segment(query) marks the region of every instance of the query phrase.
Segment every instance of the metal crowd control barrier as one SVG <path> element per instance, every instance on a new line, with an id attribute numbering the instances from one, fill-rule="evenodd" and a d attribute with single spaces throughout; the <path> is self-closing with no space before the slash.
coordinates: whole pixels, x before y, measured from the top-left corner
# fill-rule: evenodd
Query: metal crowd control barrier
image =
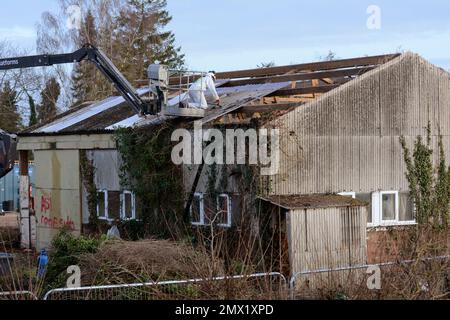
<path id="1" fill-rule="evenodd" d="M 9 291 L 7 292 L 0 292 L 0 300 L 38 300 L 38 298 L 33 292 L 29 291 Z"/>
<path id="2" fill-rule="evenodd" d="M 416 262 L 421 262 L 439 260 L 443 260 L 450 259 L 450 255 L 446 255 L 444 256 L 440 256 L 434 257 L 424 258 L 413 260 L 407 260 L 396 262 L 390 262 L 375 264 L 371 264 L 352 266 L 335 268 L 311 270 L 307 271 L 298 272 L 293 275 L 290 279 L 289 284 L 289 296 L 291 300 L 295 299 L 295 295 L 297 280 L 299 277 L 317 274 L 322 274 L 326 273 L 347 271 L 360 270 L 366 269 L 367 270 L 372 267 L 378 267 L 380 268 L 390 266 L 397 266 L 410 264 Z"/>
<path id="3" fill-rule="evenodd" d="M 202 288 L 194 287 L 197 285 L 214 285 L 221 281 L 230 281 L 242 279 L 246 281 L 251 280 L 258 280 L 262 278 L 279 278 L 280 286 L 278 289 L 280 296 L 287 292 L 287 280 L 281 273 L 275 272 L 269 273 L 259 273 L 248 275 L 244 275 L 226 276 L 202 279 L 174 280 L 170 281 L 139 283 L 110 285 L 96 286 L 90 286 L 75 288 L 59 288 L 48 291 L 42 300 L 56 300 L 60 299 L 79 300 L 87 299 L 98 300 L 132 300 L 155 299 L 183 299 L 201 298 L 201 294 L 206 292 Z M 270 290 L 272 288 L 270 283 Z M 277 290 L 274 290 L 275 294 Z"/>

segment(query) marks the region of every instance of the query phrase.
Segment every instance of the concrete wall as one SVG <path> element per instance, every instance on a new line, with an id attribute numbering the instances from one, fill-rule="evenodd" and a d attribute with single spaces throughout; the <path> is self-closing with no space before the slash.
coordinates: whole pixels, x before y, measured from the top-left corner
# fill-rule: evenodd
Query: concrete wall
<path id="1" fill-rule="evenodd" d="M 37 150 L 34 152 L 35 164 L 35 203 L 37 227 L 37 249 L 48 248 L 52 239 L 64 225 L 76 235 L 79 235 L 81 230 L 81 214 L 80 185 L 79 150 Z"/>
<path id="2" fill-rule="evenodd" d="M 35 202 L 37 228 L 36 233 L 37 242 L 36 246 L 38 250 L 48 246 L 55 235 L 56 235 L 64 225 L 76 235 L 80 234 L 82 227 L 82 184 L 80 174 L 80 160 L 79 149 L 91 150 L 96 149 L 115 149 L 115 142 L 111 134 L 71 135 L 36 135 L 19 137 L 18 150 L 24 150 L 33 151 L 34 156 L 35 192 Z M 103 176 L 107 176 L 108 167 L 99 165 L 103 170 Z M 24 187 L 21 193 L 26 194 L 28 188 Z"/>

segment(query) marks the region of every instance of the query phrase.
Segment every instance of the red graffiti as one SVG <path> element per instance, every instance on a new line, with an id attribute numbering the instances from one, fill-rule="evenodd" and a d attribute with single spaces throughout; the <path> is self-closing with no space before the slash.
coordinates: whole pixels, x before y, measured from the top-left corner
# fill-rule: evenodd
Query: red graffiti
<path id="1" fill-rule="evenodd" d="M 41 198 L 41 212 L 47 212 L 51 210 L 52 204 L 51 198 L 50 196 L 46 196 L 42 195 Z"/>
<path id="2" fill-rule="evenodd" d="M 56 217 L 52 218 L 43 216 L 41 216 L 40 223 L 51 228 L 58 229 L 63 227 L 67 227 L 71 230 L 75 230 L 75 224 L 73 220 L 69 218 L 65 219 Z"/>

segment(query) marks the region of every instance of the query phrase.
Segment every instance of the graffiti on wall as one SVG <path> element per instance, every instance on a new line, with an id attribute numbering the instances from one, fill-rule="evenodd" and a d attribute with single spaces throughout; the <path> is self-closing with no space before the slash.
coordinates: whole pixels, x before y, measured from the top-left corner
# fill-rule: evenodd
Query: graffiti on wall
<path id="1" fill-rule="evenodd" d="M 40 207 L 41 216 L 39 220 L 39 223 L 44 226 L 54 229 L 59 229 L 65 227 L 71 230 L 75 230 L 75 223 L 70 217 L 69 213 L 66 218 L 60 217 L 49 217 L 52 210 L 52 200 L 51 195 L 41 195 L 40 200 L 40 204 L 39 209 Z"/>
<path id="2" fill-rule="evenodd" d="M 67 219 L 54 217 L 53 218 L 42 215 L 40 220 L 40 224 L 51 228 L 58 229 L 64 227 L 66 227 L 71 230 L 75 230 L 75 222 L 69 217 L 65 218 Z"/>
<path id="3" fill-rule="evenodd" d="M 51 197 L 51 196 L 42 195 L 40 200 L 41 200 L 40 210 L 43 214 L 44 213 L 51 211 L 52 204 Z"/>

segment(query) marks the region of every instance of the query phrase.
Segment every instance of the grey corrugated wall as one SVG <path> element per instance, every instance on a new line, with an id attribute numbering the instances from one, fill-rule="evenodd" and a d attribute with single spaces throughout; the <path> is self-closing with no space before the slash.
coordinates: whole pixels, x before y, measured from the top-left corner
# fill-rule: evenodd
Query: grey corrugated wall
<path id="1" fill-rule="evenodd" d="M 364 207 L 334 207 L 330 208 L 292 210 L 287 214 L 287 223 L 290 255 L 291 271 L 293 275 L 298 272 L 329 268 L 343 267 L 353 265 L 362 265 L 366 263 L 367 252 L 366 239 L 366 225 L 367 209 Z"/>
<path id="2" fill-rule="evenodd" d="M 281 130 L 281 157 L 279 174 L 271 177 L 270 194 L 296 194 L 331 193 L 348 191 L 359 192 L 370 192 L 380 190 L 408 190 L 402 151 L 399 140 L 400 135 L 404 135 L 410 147 L 417 135 L 425 135 L 428 121 L 432 123 L 433 145 L 437 152 L 438 128 L 440 126 L 448 159 L 450 159 L 450 74 L 434 66 L 415 54 L 405 53 L 399 57 L 324 95 L 318 99 L 299 108 L 275 120 L 273 125 Z"/>

